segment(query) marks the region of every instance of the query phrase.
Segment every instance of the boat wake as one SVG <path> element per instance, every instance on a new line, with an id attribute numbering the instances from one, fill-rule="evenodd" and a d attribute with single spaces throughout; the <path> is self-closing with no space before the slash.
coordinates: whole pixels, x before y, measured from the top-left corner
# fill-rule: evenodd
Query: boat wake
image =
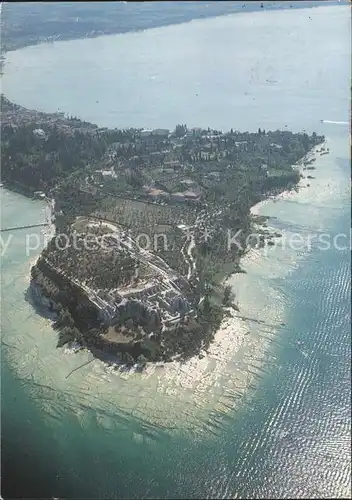
<path id="1" fill-rule="evenodd" d="M 347 125 L 350 123 L 346 121 L 341 121 L 325 120 L 321 120 L 321 123 L 330 124 L 343 125 Z"/>

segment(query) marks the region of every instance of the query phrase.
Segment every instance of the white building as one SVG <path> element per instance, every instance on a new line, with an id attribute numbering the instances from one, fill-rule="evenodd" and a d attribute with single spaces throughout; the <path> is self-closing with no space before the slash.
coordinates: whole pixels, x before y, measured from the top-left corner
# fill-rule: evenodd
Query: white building
<path id="1" fill-rule="evenodd" d="M 157 136 L 164 137 L 168 137 L 170 132 L 169 129 L 154 129 L 152 132 L 152 134 Z"/>
<path id="2" fill-rule="evenodd" d="M 150 129 L 143 129 L 141 132 L 141 137 L 150 137 L 152 135 L 153 131 Z"/>
<path id="3" fill-rule="evenodd" d="M 33 130 L 33 134 L 37 137 L 41 139 L 46 139 L 46 134 L 44 130 L 39 128 Z"/>

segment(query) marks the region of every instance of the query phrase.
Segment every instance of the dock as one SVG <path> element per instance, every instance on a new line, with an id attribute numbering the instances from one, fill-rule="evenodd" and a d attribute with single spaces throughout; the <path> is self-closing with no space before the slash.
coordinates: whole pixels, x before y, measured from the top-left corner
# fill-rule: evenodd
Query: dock
<path id="1" fill-rule="evenodd" d="M 6 228 L 0 228 L 0 232 L 5 232 L 18 230 L 25 229 L 33 228 L 38 227 L 42 227 L 49 226 L 49 224 L 48 222 L 44 222 L 42 223 L 34 224 L 22 226 L 17 226 Z"/>

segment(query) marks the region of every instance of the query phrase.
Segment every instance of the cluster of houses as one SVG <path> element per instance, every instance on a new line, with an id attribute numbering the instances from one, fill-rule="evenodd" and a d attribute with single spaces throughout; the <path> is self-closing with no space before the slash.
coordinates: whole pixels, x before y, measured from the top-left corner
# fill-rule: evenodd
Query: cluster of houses
<path id="1" fill-rule="evenodd" d="M 197 203 L 201 201 L 204 194 L 204 190 L 221 181 L 221 170 L 228 168 L 236 158 L 247 154 L 248 148 L 252 147 L 248 134 L 230 133 L 223 133 L 215 130 L 196 128 L 188 129 L 184 126 L 179 126 L 173 132 L 166 128 L 133 130 L 130 136 L 126 135 L 120 138 L 120 142 L 112 143 L 102 159 L 100 168 L 96 170 L 92 180 L 92 186 L 99 189 L 104 187 L 105 191 L 134 198 L 159 204 L 170 203 Z M 132 176 L 136 173 L 141 183 L 139 187 L 129 188 L 129 180 L 123 184 L 121 175 Z M 198 184 L 192 177 L 201 164 L 202 177 Z M 264 164 L 259 169 L 269 177 L 268 166 Z M 281 149 L 280 145 L 271 142 L 270 146 L 274 149 Z M 97 133 L 103 133 L 106 129 L 97 129 Z M 113 181 L 116 186 L 110 191 Z M 262 140 L 269 140 L 262 135 Z"/>
<path id="2" fill-rule="evenodd" d="M 100 187 L 102 183 L 118 178 L 117 173 L 141 168 L 143 173 L 147 178 L 144 183 L 142 189 L 133 191 L 138 198 L 146 199 L 151 202 L 163 203 L 167 202 L 186 203 L 198 203 L 202 198 L 202 188 L 192 179 L 188 178 L 187 173 L 193 162 L 184 158 L 180 150 L 185 146 L 192 152 L 193 142 L 219 140 L 219 133 L 195 127 L 191 129 L 186 129 L 183 136 L 179 137 L 168 129 L 161 128 L 157 129 L 144 129 L 137 132 L 133 140 L 111 144 L 102 162 L 102 168 L 95 170 L 93 184 Z M 220 178 L 220 172 L 210 172 L 209 180 L 215 182 Z"/>
<path id="3" fill-rule="evenodd" d="M 164 323 L 167 327 L 179 321 L 183 315 L 192 313 L 191 307 L 187 299 L 167 280 L 162 277 L 157 277 L 146 283 L 142 283 L 138 288 L 128 287 L 115 292 L 103 291 L 90 292 L 89 296 L 89 300 L 98 310 L 101 321 L 107 326 L 112 326 L 118 324 L 127 318 L 132 318 L 136 321 L 140 320 L 152 327 L 157 328 L 161 328 Z"/>
<path id="4" fill-rule="evenodd" d="M 138 253 L 140 259 L 139 264 L 143 265 L 143 270 L 139 272 L 140 266 L 136 270 L 135 276 L 126 284 L 115 290 L 96 290 L 81 284 L 80 286 L 96 309 L 101 320 L 106 326 L 112 326 L 122 324 L 126 319 L 131 318 L 147 326 L 149 330 L 161 329 L 163 325 L 168 326 L 176 323 L 185 315 L 193 312 L 190 304 L 183 292 L 189 289 L 188 282 L 178 275 L 161 259 L 148 252 Z M 108 245 L 107 252 L 114 251 L 119 252 L 120 244 L 124 248 L 129 248 L 132 243 L 125 232 L 120 232 L 118 236 L 112 233 L 105 241 Z"/>
<path id="5" fill-rule="evenodd" d="M 14 130 L 23 125 L 28 125 L 28 123 L 35 123 L 37 127 L 33 130 L 33 134 L 40 139 L 46 139 L 47 134 L 43 129 L 51 129 L 55 126 L 68 135 L 73 135 L 75 130 L 88 133 L 95 133 L 98 129 L 96 125 L 73 118 L 65 117 L 65 112 L 50 113 L 46 113 L 31 109 L 25 108 L 17 104 L 12 103 L 2 95 L 1 98 L 1 126 L 11 126 L 13 130 Z"/>

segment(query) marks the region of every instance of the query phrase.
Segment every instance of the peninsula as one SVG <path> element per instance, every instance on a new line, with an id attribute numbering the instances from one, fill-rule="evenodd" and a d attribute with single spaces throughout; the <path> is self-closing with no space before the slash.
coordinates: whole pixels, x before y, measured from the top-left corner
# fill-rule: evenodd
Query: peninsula
<path id="1" fill-rule="evenodd" d="M 59 336 L 58 346 L 74 342 L 91 349 L 93 353 L 119 357 L 123 363 L 144 365 L 148 361 L 168 361 L 204 355 L 228 308 L 237 306 L 230 289 L 221 285 L 228 273 L 241 272 L 240 259 L 250 246 L 272 244 L 273 236 L 263 226 L 259 237 L 251 239 L 253 223 L 257 221 L 250 214 L 250 207 L 267 197 L 296 187 L 302 175 L 296 166 L 299 161 L 312 171 L 314 162 L 305 157 L 311 149 L 324 141 L 324 136 L 286 131 L 267 131 L 259 128 L 256 132 L 223 131 L 206 128 L 189 128 L 183 123 L 173 129 L 106 129 L 74 118 L 31 111 L 10 102 L 2 95 L 2 152 L 2 183 L 30 195 L 41 193 L 49 200 L 52 208 L 51 217 L 57 231 L 31 270 L 31 289 L 36 300 L 56 313 L 54 324 Z"/>

